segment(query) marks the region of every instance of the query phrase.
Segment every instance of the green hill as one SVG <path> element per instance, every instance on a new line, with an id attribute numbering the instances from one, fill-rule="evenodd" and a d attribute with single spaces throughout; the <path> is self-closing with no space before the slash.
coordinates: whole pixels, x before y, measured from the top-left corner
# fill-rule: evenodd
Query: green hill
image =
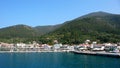
<path id="1" fill-rule="evenodd" d="M 76 44 L 83 43 L 86 39 L 90 39 L 92 41 L 105 42 L 120 42 L 120 15 L 107 13 L 105 12 L 93 12 L 95 13 L 91 13 L 84 16 L 82 16 L 66 23 L 66 24 L 62 26 L 56 30 L 44 36 L 46 38 L 50 38 L 48 39 L 53 40 L 55 39 L 65 44 Z"/>
<path id="2" fill-rule="evenodd" d="M 39 36 L 44 35 L 42 34 L 46 34 L 60 27 L 61 25 L 47 26 L 41 26 L 33 27 L 21 24 L 20 25 L 16 25 L 3 28 L 0 29 L 0 41 L 3 42 L 7 42 L 11 43 L 11 42 L 15 43 L 20 42 L 24 42 L 27 43 L 25 42 L 29 43 L 27 42 L 37 41 Z"/>
<path id="3" fill-rule="evenodd" d="M 0 41 L 9 42 L 22 42 L 26 40 L 27 39 L 31 39 L 37 36 L 37 34 L 35 30 L 31 27 L 26 25 L 14 25 L 16 26 L 12 26 L 0 29 Z"/>

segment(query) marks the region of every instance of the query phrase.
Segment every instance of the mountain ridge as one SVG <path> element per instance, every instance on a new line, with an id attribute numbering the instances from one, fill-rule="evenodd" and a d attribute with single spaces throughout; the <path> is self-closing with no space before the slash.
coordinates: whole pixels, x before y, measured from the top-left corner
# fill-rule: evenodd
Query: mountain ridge
<path id="1" fill-rule="evenodd" d="M 0 31 L 0 38 L 2 38 L 6 37 L 10 39 L 13 37 L 14 39 L 14 37 L 21 38 L 21 37 L 25 39 L 26 37 L 27 39 L 31 37 L 31 41 L 35 40 L 40 41 L 44 43 L 48 43 L 48 41 L 46 41 L 49 37 L 49 42 L 53 40 L 57 40 L 65 44 L 74 43 L 74 44 L 79 43 L 81 43 L 87 39 L 89 39 L 94 40 L 92 41 L 99 40 L 101 42 L 120 42 L 117 40 L 120 40 L 120 15 L 118 14 L 113 14 L 105 12 L 103 12 L 99 11 L 101 12 L 96 12 L 90 13 L 86 15 L 76 18 L 70 21 L 67 21 L 62 24 L 46 26 L 39 26 L 33 27 L 22 24 L 17 25 L 4 28 L 1 28 Z M 20 33 L 22 34 L 17 34 L 14 32 Z M 12 28 L 11 30 L 9 29 Z M 20 30 L 21 29 L 23 30 Z M 13 30 L 15 31 L 12 31 Z"/>
<path id="2" fill-rule="evenodd" d="M 59 29 L 58 29 L 52 33 L 51 33 L 47 36 L 45 37 L 49 37 L 52 36 L 52 38 L 56 39 L 61 42 L 65 44 L 73 43 L 75 44 L 82 43 L 87 39 L 89 39 L 93 41 L 96 41 L 104 43 L 105 42 L 120 42 L 119 40 L 120 40 L 120 15 L 105 13 L 102 12 L 103 15 L 100 16 L 99 14 L 101 14 L 101 12 L 96 12 L 98 13 L 93 13 L 88 14 L 85 16 L 81 18 L 81 17 L 76 18 L 78 19 L 74 19 L 70 21 L 66 24 L 64 25 Z M 92 17 L 91 15 L 92 14 Z"/>

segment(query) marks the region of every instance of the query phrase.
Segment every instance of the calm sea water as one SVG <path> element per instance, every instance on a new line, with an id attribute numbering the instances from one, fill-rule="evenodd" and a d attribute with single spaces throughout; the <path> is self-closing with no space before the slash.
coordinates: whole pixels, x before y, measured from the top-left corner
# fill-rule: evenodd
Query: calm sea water
<path id="1" fill-rule="evenodd" d="M 64 53 L 60 52 L 62 53 L 0 53 L 0 68 L 120 68 L 120 58 L 114 58 L 108 57 L 96 56 L 84 55 L 69 53 Z"/>

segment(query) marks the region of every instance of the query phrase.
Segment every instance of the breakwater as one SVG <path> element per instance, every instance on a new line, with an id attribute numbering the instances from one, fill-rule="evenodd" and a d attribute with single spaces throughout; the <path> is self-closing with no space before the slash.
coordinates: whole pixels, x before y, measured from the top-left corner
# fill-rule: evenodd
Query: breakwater
<path id="1" fill-rule="evenodd" d="M 120 59 L 120 53 L 115 53 L 103 52 L 97 52 L 85 51 L 72 51 L 73 53 L 78 54 L 90 55 L 97 56 L 101 56 L 114 57 L 119 57 Z"/>

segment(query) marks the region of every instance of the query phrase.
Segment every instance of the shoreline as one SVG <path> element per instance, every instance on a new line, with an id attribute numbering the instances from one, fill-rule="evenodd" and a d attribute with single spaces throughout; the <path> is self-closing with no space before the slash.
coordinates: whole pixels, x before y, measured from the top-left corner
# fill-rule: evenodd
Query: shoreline
<path id="1" fill-rule="evenodd" d="M 36 53 L 49 52 L 69 52 L 67 51 L 0 51 L 0 53 Z"/>

